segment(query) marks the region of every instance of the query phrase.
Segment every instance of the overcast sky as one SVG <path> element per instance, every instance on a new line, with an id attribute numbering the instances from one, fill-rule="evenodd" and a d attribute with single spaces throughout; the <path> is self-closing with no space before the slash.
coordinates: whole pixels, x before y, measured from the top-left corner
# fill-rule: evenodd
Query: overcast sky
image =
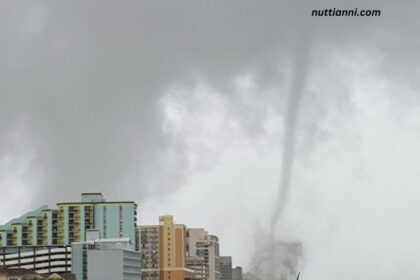
<path id="1" fill-rule="evenodd" d="M 120 199 L 134 200 L 139 202 L 139 223 L 156 223 L 159 214 L 173 213 L 177 222 L 193 227 L 204 227 L 220 237 L 222 254 L 233 255 L 234 264 L 249 268 L 257 230 L 268 231 L 281 176 L 286 112 L 292 82 L 295 78 L 304 85 L 296 132 L 296 152 L 290 193 L 279 226 L 278 239 L 301 240 L 304 246 L 303 279 L 420 279 L 420 237 L 420 187 L 420 105 L 419 84 L 420 38 L 420 4 L 406 1 L 232 1 L 3 1 L 0 5 L 0 224 L 44 204 L 52 206 L 58 201 L 78 200 L 81 192 L 102 191 L 109 200 Z M 310 17 L 312 9 L 355 8 L 382 10 L 381 17 Z M 305 75 L 296 77 L 294 67 L 301 51 L 306 53 L 303 63 Z"/>

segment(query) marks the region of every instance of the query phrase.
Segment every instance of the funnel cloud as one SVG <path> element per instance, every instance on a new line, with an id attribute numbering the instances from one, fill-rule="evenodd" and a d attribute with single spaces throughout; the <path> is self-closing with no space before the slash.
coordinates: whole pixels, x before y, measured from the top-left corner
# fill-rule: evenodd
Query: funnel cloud
<path id="1" fill-rule="evenodd" d="M 295 46 L 295 51 L 292 69 L 292 78 L 286 111 L 286 115 L 284 121 L 284 135 L 282 161 L 282 166 L 281 179 L 278 193 L 278 197 L 275 203 L 271 224 L 271 235 L 275 237 L 277 223 L 283 213 L 285 206 L 286 208 L 287 201 L 291 186 L 291 179 L 295 154 L 297 126 L 302 96 L 304 94 L 309 65 L 308 61 L 309 57 L 310 42 L 309 35 L 310 35 L 309 26 L 308 26 L 299 33 Z"/>

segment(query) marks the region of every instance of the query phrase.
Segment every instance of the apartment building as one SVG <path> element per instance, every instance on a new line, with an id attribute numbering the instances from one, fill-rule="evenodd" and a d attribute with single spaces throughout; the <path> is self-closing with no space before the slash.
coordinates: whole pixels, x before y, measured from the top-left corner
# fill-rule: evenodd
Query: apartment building
<path id="1" fill-rule="evenodd" d="M 143 225 L 138 227 L 138 232 L 139 240 L 138 242 L 142 256 L 141 260 L 142 274 L 142 280 L 159 280 L 160 278 L 160 230 L 158 225 Z"/>
<path id="2" fill-rule="evenodd" d="M 207 280 L 209 276 L 209 272 L 208 265 L 204 258 L 203 257 L 193 256 L 187 256 L 186 259 L 186 267 L 192 270 L 194 275 L 194 279 L 201 280 Z"/>
<path id="3" fill-rule="evenodd" d="M 138 227 L 138 233 L 140 246 L 140 250 L 142 254 L 142 280 L 176 280 L 193 279 L 194 275 L 193 270 L 186 267 L 186 235 L 187 231 L 185 225 L 175 223 L 173 217 L 169 215 L 159 217 L 159 225 L 142 225 Z"/>
<path id="4" fill-rule="evenodd" d="M 188 245 L 188 256 L 194 256 L 203 258 L 207 266 L 208 274 L 206 279 L 211 280 L 216 280 L 221 278 L 220 267 L 220 248 L 219 244 L 218 237 L 214 235 L 209 235 L 208 232 L 201 228 L 189 228 L 187 241 Z"/>
<path id="5" fill-rule="evenodd" d="M 220 256 L 219 261 L 219 263 L 221 278 L 219 279 L 224 280 L 232 280 L 232 257 L 230 256 Z"/>
<path id="6" fill-rule="evenodd" d="M 232 280 L 242 280 L 243 278 L 242 271 L 242 267 L 238 266 L 236 266 L 236 267 L 232 269 Z"/>
<path id="7" fill-rule="evenodd" d="M 53 209 L 43 206 L 16 219 L 0 227 L 0 246 L 31 246 L 66 245 L 75 242 L 82 242 L 86 240 L 86 232 L 92 230 L 100 232 L 101 238 L 117 238 L 126 237 L 136 243 L 136 213 L 137 206 L 135 202 L 131 201 L 106 201 L 101 193 L 82 193 L 80 202 L 58 202 L 55 209 Z"/>

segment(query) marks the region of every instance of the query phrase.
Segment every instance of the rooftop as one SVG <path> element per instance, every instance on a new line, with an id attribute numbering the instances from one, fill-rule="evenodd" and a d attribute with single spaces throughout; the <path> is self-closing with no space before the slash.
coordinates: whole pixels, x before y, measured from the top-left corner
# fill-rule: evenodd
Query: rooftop
<path id="1" fill-rule="evenodd" d="M 14 268 L 0 267 L 0 275 L 15 276 L 33 275 L 37 275 L 37 273 L 33 271 L 27 269 L 21 268 Z"/>

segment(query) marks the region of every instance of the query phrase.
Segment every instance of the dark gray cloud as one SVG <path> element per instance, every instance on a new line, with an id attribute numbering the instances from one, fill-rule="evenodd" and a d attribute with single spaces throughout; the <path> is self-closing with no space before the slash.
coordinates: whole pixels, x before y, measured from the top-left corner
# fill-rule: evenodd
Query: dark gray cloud
<path id="1" fill-rule="evenodd" d="M 145 195 L 160 186 L 148 186 L 148 179 L 168 175 L 161 172 L 163 168 L 157 160 L 160 152 L 165 152 L 167 143 L 160 130 L 161 124 L 156 104 L 165 88 L 174 83 L 184 83 L 202 77 L 216 86 L 225 86 L 236 73 L 253 69 L 273 75 L 265 66 L 274 67 L 280 46 L 285 43 L 275 34 L 285 29 L 278 14 L 280 7 L 265 8 L 255 4 L 240 6 L 232 4 L 195 2 L 182 5 L 172 3 L 124 2 L 117 6 L 110 1 L 70 3 L 47 2 L 27 4 L 13 3 L 2 9 L 1 25 L 2 59 L 1 67 L 2 75 L 2 133 L 13 131 L 17 122 L 22 123 L 29 136 L 26 140 L 36 151 L 36 165 L 43 166 L 47 173 L 44 191 L 59 190 L 57 196 L 62 197 L 88 188 L 101 189 L 113 195 L 130 168 L 141 174 L 139 182 L 131 181 L 129 189 L 139 189 L 137 193 Z M 176 179 L 169 187 L 176 189 L 178 183 Z"/>
<path id="2" fill-rule="evenodd" d="M 198 78 L 204 79 L 214 86 L 225 88 L 233 76 L 243 72 L 256 74 L 258 83 L 266 87 L 283 81 L 277 70 L 279 64 L 288 61 L 296 34 L 302 24 L 314 25 L 314 37 L 323 55 L 330 50 L 348 45 L 355 47 L 369 45 L 378 32 L 387 38 L 388 24 L 401 18 L 401 13 L 411 11 L 382 4 L 364 3 L 362 7 L 383 8 L 383 17 L 362 19 L 314 18 L 308 17 L 312 8 L 332 7 L 329 1 L 316 3 L 271 1 L 264 4 L 253 2 L 215 2 L 191 1 L 183 3 L 159 3 L 148 1 L 133 2 L 124 1 L 118 5 L 110 1 L 69 3 L 48 1 L 40 3 L 3 3 L 1 14 L 1 47 L 2 133 L 13 130 L 17 122 L 24 123 L 30 137 L 26 139 L 35 148 L 37 163 L 47 170 L 46 189 L 57 188 L 61 190 L 59 196 L 65 196 L 67 192 L 76 192 L 86 188 L 112 189 L 118 185 L 129 167 L 136 165 L 143 179 L 129 187 L 147 189 L 138 193 L 145 194 L 151 190 L 141 181 L 156 175 L 142 173 L 146 165 L 153 165 L 160 177 L 162 167 L 156 160 L 159 151 L 165 151 L 167 143 L 160 130 L 161 123 L 155 106 L 164 89 L 174 83 L 192 82 Z M 403 37 L 402 30 L 393 27 L 395 38 Z M 346 2 L 345 7 L 354 7 Z M 410 24 L 408 20 L 399 24 Z"/>

